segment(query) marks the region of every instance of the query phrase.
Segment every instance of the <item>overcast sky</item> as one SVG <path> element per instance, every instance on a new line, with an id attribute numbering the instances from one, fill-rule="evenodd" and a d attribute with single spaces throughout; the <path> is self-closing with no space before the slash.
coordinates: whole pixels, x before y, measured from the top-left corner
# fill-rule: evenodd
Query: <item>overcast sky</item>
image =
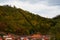
<path id="1" fill-rule="evenodd" d="M 51 18 L 57 15 L 60 15 L 60 0 L 0 0 L 0 5 L 8 5 L 6 4 L 13 6 L 15 5 L 16 7 L 21 8 L 23 9 L 31 12 L 39 15 L 45 17 Z"/>

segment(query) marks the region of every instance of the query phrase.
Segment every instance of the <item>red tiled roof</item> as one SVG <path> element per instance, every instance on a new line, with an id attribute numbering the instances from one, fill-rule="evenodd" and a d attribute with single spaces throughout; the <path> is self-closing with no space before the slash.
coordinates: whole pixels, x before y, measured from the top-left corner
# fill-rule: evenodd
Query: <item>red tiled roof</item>
<path id="1" fill-rule="evenodd" d="M 30 37 L 35 38 L 41 38 L 43 36 L 39 34 L 34 34 Z"/>
<path id="2" fill-rule="evenodd" d="M 2 40 L 2 38 L 0 38 L 0 40 Z"/>

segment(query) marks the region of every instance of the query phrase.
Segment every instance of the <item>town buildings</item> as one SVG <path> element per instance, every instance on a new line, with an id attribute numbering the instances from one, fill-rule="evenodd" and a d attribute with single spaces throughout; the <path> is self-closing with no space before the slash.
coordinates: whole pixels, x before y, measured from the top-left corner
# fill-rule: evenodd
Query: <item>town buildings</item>
<path id="1" fill-rule="evenodd" d="M 47 35 L 35 34 L 23 36 L 11 34 L 6 34 L 5 36 L 4 34 L 2 38 L 0 35 L 0 40 L 50 40 L 50 37 Z"/>

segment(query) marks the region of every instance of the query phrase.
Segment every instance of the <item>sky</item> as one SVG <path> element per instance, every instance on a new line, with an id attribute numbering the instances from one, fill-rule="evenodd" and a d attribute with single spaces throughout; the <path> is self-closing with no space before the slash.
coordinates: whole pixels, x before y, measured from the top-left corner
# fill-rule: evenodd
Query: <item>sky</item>
<path id="1" fill-rule="evenodd" d="M 26 10 L 33 13 L 44 17 L 51 18 L 55 17 L 56 15 L 60 15 L 60 0 L 0 0 L 0 5 L 9 5 L 14 6 L 14 5 L 18 8 L 20 8 L 24 10 Z"/>

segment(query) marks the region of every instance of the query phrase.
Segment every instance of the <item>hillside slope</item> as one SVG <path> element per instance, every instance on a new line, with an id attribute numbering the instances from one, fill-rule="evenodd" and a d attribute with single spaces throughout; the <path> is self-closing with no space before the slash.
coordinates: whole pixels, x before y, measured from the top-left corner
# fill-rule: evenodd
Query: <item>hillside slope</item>
<path id="1" fill-rule="evenodd" d="M 35 33 L 39 33 L 37 32 L 44 34 L 48 34 L 50 30 L 51 27 L 55 25 L 56 24 L 52 24 L 55 22 L 51 19 L 42 17 L 38 15 L 36 15 L 27 11 L 23 10 L 19 8 L 11 7 L 7 5 L 8 6 L 0 6 L 0 32 L 11 33 L 22 35 L 27 35 Z"/>

